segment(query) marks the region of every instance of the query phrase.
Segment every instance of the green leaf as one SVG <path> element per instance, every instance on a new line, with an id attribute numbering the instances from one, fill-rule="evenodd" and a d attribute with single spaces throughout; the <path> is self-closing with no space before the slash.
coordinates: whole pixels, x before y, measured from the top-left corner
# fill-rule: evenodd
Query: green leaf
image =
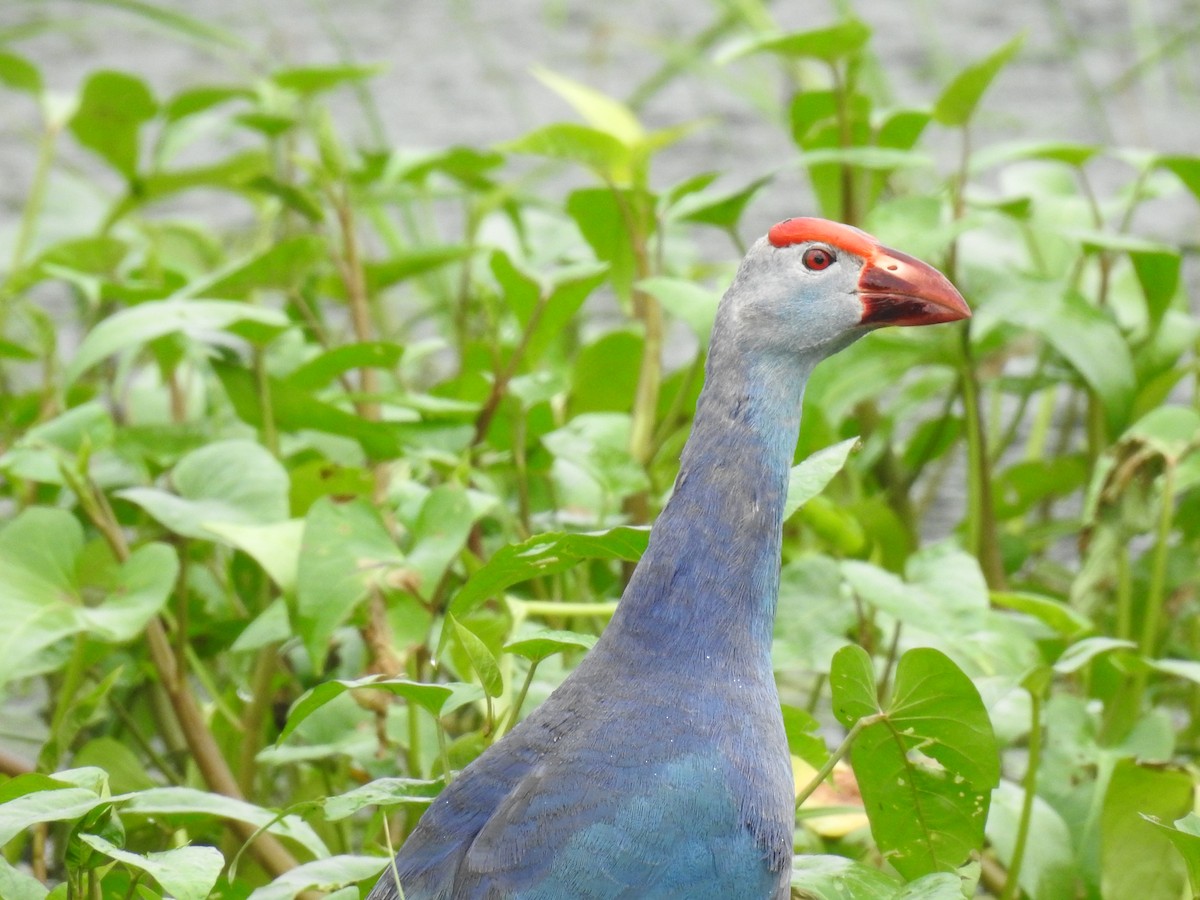
<path id="1" fill-rule="evenodd" d="M 672 315 L 684 322 L 700 340 L 703 346 L 707 346 L 715 319 L 720 296 L 715 293 L 688 280 L 666 276 L 657 276 L 637 281 L 636 288 L 654 297 Z"/>
<path id="2" fill-rule="evenodd" d="M 816 452 L 791 469 L 789 476 L 787 497 L 782 518 L 786 521 L 803 505 L 823 491 L 838 473 L 845 467 L 850 455 L 861 443 L 859 437 L 853 437 Z"/>
<path id="3" fill-rule="evenodd" d="M 0 52 L 0 83 L 10 88 L 28 93 L 35 96 L 41 93 L 43 89 L 43 85 L 40 73 L 37 67 L 24 58 L 8 52 Z"/>
<path id="4" fill-rule="evenodd" d="M 674 220 L 708 225 L 728 231 L 735 231 L 747 206 L 761 188 L 771 182 L 771 178 L 764 177 L 753 181 L 744 188 L 733 192 L 715 195 L 707 193 L 690 194 L 674 205 L 669 212 Z"/>
<path id="5" fill-rule="evenodd" d="M 830 754 L 823 738 L 820 733 L 821 723 L 813 715 L 798 707 L 782 704 L 781 708 L 789 751 L 793 755 L 801 758 L 815 769 L 818 769 L 828 761 Z"/>
<path id="6" fill-rule="evenodd" d="M 244 87 L 219 85 L 203 85 L 185 89 L 176 94 L 164 104 L 163 113 L 167 122 L 174 122 L 211 109 L 232 100 L 254 100 L 254 91 Z"/>
<path id="7" fill-rule="evenodd" d="M 1165 831 L 1167 837 L 1182 856 L 1187 869 L 1192 894 L 1200 897 L 1200 817 L 1193 811 L 1183 817 L 1175 820 L 1173 827 L 1165 823 L 1156 816 L 1141 814 L 1144 819 Z"/>
<path id="8" fill-rule="evenodd" d="M 487 696 L 494 698 L 503 695 L 503 679 L 496 659 L 482 639 L 469 629 L 464 626 L 452 615 L 448 615 L 448 619 L 462 648 L 465 652 Z"/>
<path id="9" fill-rule="evenodd" d="M 885 709 L 876 702 L 870 659 L 861 648 L 848 647 L 836 653 L 830 678 L 836 716 L 847 728 L 866 717 L 878 717 L 862 728 L 851 749 L 852 762 L 876 842 L 886 859 L 909 880 L 933 872 L 954 870 L 981 846 L 991 792 L 999 780 L 999 754 L 987 712 L 974 685 L 946 655 L 927 647 L 907 651 L 897 666 L 894 693 Z"/>
<path id="10" fill-rule="evenodd" d="M 501 145 L 500 149 L 508 153 L 534 155 L 576 163 L 592 170 L 603 178 L 619 185 L 628 184 L 632 178 L 634 158 L 631 149 L 608 132 L 575 123 L 556 123 L 535 130 L 513 141 Z"/>
<path id="11" fill-rule="evenodd" d="M 991 603 L 997 607 L 1014 611 L 1035 617 L 1066 638 L 1071 639 L 1082 636 L 1094 630 L 1095 626 L 1089 618 L 1065 603 L 1054 598 L 1027 592 L 997 591 L 990 594 Z"/>
<path id="12" fill-rule="evenodd" d="M 1076 895 L 1075 847 L 1070 828 L 1053 806 L 1039 796 L 1035 795 L 1019 881 L 1021 888 L 1034 900 L 1055 900 Z M 1011 865 L 1025 792 L 1017 785 L 1003 779 L 992 797 L 986 832 L 990 842 L 1004 866 Z"/>
<path id="13" fill-rule="evenodd" d="M 296 815 L 280 815 L 274 811 L 237 799 L 186 787 L 162 787 L 130 794 L 113 796 L 112 801 L 121 803 L 121 814 L 152 816 L 156 818 L 201 816 L 242 821 L 267 830 L 276 835 L 294 841 L 316 857 L 329 857 L 329 850 L 313 829 Z"/>
<path id="14" fill-rule="evenodd" d="M 565 77 L 541 66 L 536 66 L 531 70 L 536 77 L 570 104 L 589 125 L 598 130 L 608 134 L 625 145 L 632 146 L 644 140 L 645 132 L 632 111 L 624 104 L 588 86 Z"/>
<path id="15" fill-rule="evenodd" d="M 1196 199 L 1200 200 L 1200 156 L 1166 156 L 1159 159 L 1158 164 L 1175 175 L 1193 195 Z"/>
<path id="16" fill-rule="evenodd" d="M 321 802 L 326 820 L 333 821 L 344 819 L 370 806 L 391 807 L 410 804 L 427 805 L 446 786 L 443 780 L 427 780 L 397 777 L 378 778 L 367 784 L 339 795 L 326 798 Z"/>
<path id="17" fill-rule="evenodd" d="M 291 900 L 301 893 L 311 888 L 326 892 L 370 878 L 376 878 L 388 863 L 388 857 L 340 855 L 299 865 L 273 880 L 270 884 L 255 889 L 246 900 Z"/>
<path id="18" fill-rule="evenodd" d="M 876 714 L 879 710 L 873 666 L 869 654 L 859 646 L 851 644 L 838 650 L 831 663 L 830 682 L 833 699 L 833 712 L 838 721 L 849 729 L 860 719 Z"/>
<path id="19" fill-rule="evenodd" d="M 103 577 L 106 573 L 96 573 L 92 583 L 108 590 L 105 598 L 94 605 L 82 607 L 77 614 L 91 637 L 115 643 L 129 642 L 140 636 L 148 622 L 162 610 L 175 587 L 179 566 L 178 556 L 174 547 L 161 543 L 152 543 L 139 546 L 120 567 L 113 570 L 108 578 Z"/>
<path id="20" fill-rule="evenodd" d="M 792 891 L 800 891 L 805 900 L 885 900 L 894 899 L 903 884 L 895 877 L 867 864 L 840 856 L 828 855 L 797 855 L 793 860 L 791 881 Z"/>
<path id="21" fill-rule="evenodd" d="M 0 804 L 0 846 L 6 844 L 22 831 L 36 823 L 74 820 L 80 818 L 104 801 L 96 792 L 84 788 L 73 787 L 48 790 L 40 789 Z M 31 776 L 17 776 L 22 780 Z"/>
<path id="22" fill-rule="evenodd" d="M 177 534 L 209 541 L 215 534 L 207 528 L 207 524 L 264 525 L 281 523 L 288 518 L 288 496 L 289 484 L 287 472 L 271 453 L 256 443 L 241 439 L 214 442 L 184 456 L 172 471 L 171 478 L 176 494 L 156 488 L 131 488 L 117 492 L 117 496 L 139 505 L 163 525 Z"/>
<path id="23" fill-rule="evenodd" d="M 521 543 L 505 547 L 495 553 L 487 563 L 471 576 L 451 601 L 448 612 L 461 618 L 489 598 L 518 583 L 576 567 L 581 561 L 595 559 L 637 561 L 645 551 L 649 537 L 649 529 L 619 526 L 605 531 L 589 533 L 569 533 L 555 532 L 536 535 Z"/>
<path id="24" fill-rule="evenodd" d="M 624 302 L 629 300 L 633 283 L 639 271 L 630 234 L 629 211 L 653 209 L 649 195 L 642 191 L 631 189 L 589 188 L 574 191 L 567 197 L 566 210 L 599 260 L 609 264 L 613 288 Z M 656 222 L 651 217 L 642 223 L 645 230 L 644 239 L 649 242 Z"/>
<path id="25" fill-rule="evenodd" d="M 135 178 L 138 166 L 140 126 L 155 116 L 158 107 L 149 89 L 143 81 L 131 75 L 113 71 L 99 71 L 91 74 L 84 85 L 77 110 L 69 122 L 69 128 L 81 144 L 99 155 L 128 180 Z"/>
<path id="26" fill-rule="evenodd" d="M 150 618 L 161 610 L 173 588 L 178 565 L 174 549 L 161 544 L 148 544 L 139 548 L 120 566 L 110 563 L 90 566 L 86 583 L 79 577 L 84 550 L 83 531 L 76 518 L 62 510 L 31 507 L 20 514 L 0 532 L 0 614 L 6 626 L 0 636 L 0 686 L 11 679 L 44 670 L 45 664 L 38 661 L 40 653 L 66 637 L 86 630 L 97 640 L 123 642 L 135 638 Z"/>
<path id="27" fill-rule="evenodd" d="M 411 250 L 386 259 L 366 261 L 363 265 L 364 277 L 368 291 L 373 294 L 400 282 L 437 269 L 450 263 L 466 259 L 473 253 L 473 248 L 463 245 L 445 245 Z"/>
<path id="28" fill-rule="evenodd" d="M 327 251 L 322 239 L 314 235 L 299 235 L 273 244 L 266 249 L 247 258 L 236 260 L 208 277 L 193 280 L 177 298 L 204 296 L 238 299 L 246 298 L 251 292 L 264 289 L 295 290 L 316 264 L 324 259 Z"/>
<path id="29" fill-rule="evenodd" d="M 558 653 L 590 649 L 596 642 L 597 638 L 593 635 L 561 630 L 546 629 L 529 637 L 511 641 L 505 644 L 503 650 L 521 656 L 533 662 L 539 662 Z"/>
<path id="30" fill-rule="evenodd" d="M 372 586 L 383 585 L 389 575 L 403 564 L 404 559 L 376 509 L 367 502 L 358 499 L 339 504 L 328 498 L 319 498 L 306 515 L 301 555 L 299 560 L 294 625 L 318 671 L 323 668 L 329 639 L 335 630 L 367 595 Z"/>
<path id="31" fill-rule="evenodd" d="M 983 627 L 988 607 L 988 590 L 976 559 L 947 545 L 934 545 L 915 554 L 909 559 L 905 581 L 877 566 L 853 560 L 844 561 L 842 568 L 845 578 L 863 600 L 907 625 L 921 629 L 931 635 L 944 636 L 971 634 Z"/>
<path id="32" fill-rule="evenodd" d="M 996 76 L 1015 55 L 1024 42 L 1024 33 L 1006 43 L 984 59 L 967 67 L 958 74 L 945 89 L 934 105 L 933 116 L 936 121 L 948 127 L 960 127 L 970 121 L 982 96 Z"/>
<path id="33" fill-rule="evenodd" d="M 1102 402 L 1109 427 L 1113 433 L 1118 433 L 1124 428 L 1136 389 L 1136 377 L 1132 355 L 1119 329 L 1107 313 L 1091 305 L 1079 295 L 1056 296 L 1056 290 L 1052 285 L 1033 282 L 1023 285 L 1019 291 L 1007 293 L 980 309 L 979 328 L 986 331 L 986 324 L 995 321 L 1017 323 L 1040 335 L 1070 364 Z"/>
<path id="34" fill-rule="evenodd" d="M 1185 865 L 1168 835 L 1146 816 L 1173 821 L 1192 811 L 1194 787 L 1191 775 L 1185 769 L 1168 766 L 1141 764 L 1131 759 L 1121 759 L 1116 762 L 1104 796 L 1100 827 L 1100 889 L 1104 897 L 1136 897 L 1140 900 L 1177 900 L 1183 891 L 1187 878 Z"/>
<path id="35" fill-rule="evenodd" d="M 141 347 L 154 340 L 170 334 L 180 334 L 195 341 L 206 342 L 212 341 L 215 332 L 235 332 L 235 327 L 241 325 L 255 326 L 269 333 L 275 333 L 289 326 L 286 317 L 276 310 L 231 301 L 184 299 L 168 299 L 161 301 L 143 303 L 120 311 L 103 320 L 86 335 L 66 373 L 67 383 L 75 380 L 85 371 L 111 355 Z"/>
<path id="36" fill-rule="evenodd" d="M 456 484 L 443 484 L 434 488 L 425 498 L 412 529 L 414 542 L 405 565 L 408 570 L 418 575 L 420 588 L 424 596 L 431 596 L 448 569 L 465 545 L 478 514 L 464 489 Z"/>
<path id="37" fill-rule="evenodd" d="M 12 900 L 45 900 L 49 894 L 48 889 L 34 877 L 14 868 L 4 857 L 0 855 L 0 896 Z"/>
<path id="38" fill-rule="evenodd" d="M 294 592 L 305 524 L 303 519 L 290 519 L 266 524 L 242 524 L 226 521 L 217 522 L 207 521 L 203 527 L 211 539 L 215 539 L 244 552 L 253 558 L 284 593 L 289 594 Z"/>
<path id="39" fill-rule="evenodd" d="M 1132 641 L 1101 636 L 1082 639 L 1068 647 L 1053 665 L 1054 670 L 1060 674 L 1070 674 L 1078 671 L 1086 666 L 1098 656 L 1120 650 L 1136 650 L 1136 645 Z"/>
<path id="40" fill-rule="evenodd" d="M 1174 405 L 1164 405 L 1150 411 L 1133 424 L 1122 437 L 1122 441 L 1137 441 L 1173 463 L 1177 463 L 1200 445 L 1200 413 L 1189 407 Z"/>
<path id="41" fill-rule="evenodd" d="M 159 852 L 151 852 L 143 855 L 123 850 L 98 835 L 85 833 L 79 836 L 82 841 L 105 856 L 145 872 L 154 878 L 164 890 L 178 900 L 205 900 L 214 887 L 225 863 L 222 853 L 214 847 L 190 846 Z"/>
<path id="42" fill-rule="evenodd" d="M 790 58 L 811 58 L 830 63 L 842 58 L 855 56 L 866 44 L 871 37 L 871 29 L 862 21 L 852 18 L 832 26 L 801 32 L 762 37 L 735 48 L 733 54 L 727 54 L 723 62 L 754 53 L 766 52 Z"/>
<path id="43" fill-rule="evenodd" d="M 363 452 L 373 459 L 394 459 L 400 456 L 405 424 L 398 422 L 378 422 L 365 420 L 352 413 L 320 400 L 311 392 L 299 390 L 286 381 L 267 377 L 271 405 L 270 412 L 275 427 L 283 431 L 313 430 L 354 440 L 362 447 Z M 255 373 L 245 367 L 212 361 L 210 365 L 220 380 L 239 418 L 255 427 L 264 427 L 263 392 Z"/>
<path id="44" fill-rule="evenodd" d="M 384 71 L 384 65 L 338 65 L 336 66 L 317 66 L 293 68 L 278 70 L 270 75 L 270 80 L 279 87 L 307 96 L 312 96 L 350 82 L 364 81 Z"/>
<path id="45" fill-rule="evenodd" d="M 435 716 L 440 715 L 443 709 L 460 688 L 467 688 L 480 695 L 477 686 L 442 683 L 420 683 L 402 679 L 382 679 L 377 675 L 355 680 L 337 680 L 324 682 L 302 694 L 292 705 L 288 712 L 287 721 L 275 744 L 282 744 L 307 717 L 346 691 L 362 689 L 381 690 L 403 698 L 425 709 Z"/>
<path id="46" fill-rule="evenodd" d="M 957 900 L 974 895 L 973 886 L 970 891 L 964 890 L 964 885 L 960 875 L 942 872 L 924 876 L 904 886 L 895 896 L 895 900 Z"/>
<path id="47" fill-rule="evenodd" d="M 321 389 L 342 375 L 354 369 L 370 368 L 394 370 L 399 363 L 405 349 L 402 345 L 390 342 L 376 341 L 340 345 L 317 355 L 293 371 L 285 378 L 288 384 L 301 390 L 314 391 Z"/>

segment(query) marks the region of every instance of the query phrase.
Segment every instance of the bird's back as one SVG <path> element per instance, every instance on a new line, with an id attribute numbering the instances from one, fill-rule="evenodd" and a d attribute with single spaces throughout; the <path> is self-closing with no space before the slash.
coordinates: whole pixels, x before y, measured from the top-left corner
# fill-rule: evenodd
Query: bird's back
<path id="1" fill-rule="evenodd" d="M 634 677 L 604 677 L 615 670 L 598 659 L 582 666 L 545 704 L 466 770 L 434 802 L 395 859 L 406 900 L 466 900 L 476 898 L 560 899 L 685 898 L 692 900 L 766 900 L 787 896 L 793 825 L 791 773 L 779 719 L 757 708 L 778 704 L 773 684 L 734 685 L 713 695 L 691 694 L 695 679 L 674 680 L 685 692 L 654 696 L 657 686 Z M 386 873 L 367 900 L 393 900 L 401 895 Z"/>

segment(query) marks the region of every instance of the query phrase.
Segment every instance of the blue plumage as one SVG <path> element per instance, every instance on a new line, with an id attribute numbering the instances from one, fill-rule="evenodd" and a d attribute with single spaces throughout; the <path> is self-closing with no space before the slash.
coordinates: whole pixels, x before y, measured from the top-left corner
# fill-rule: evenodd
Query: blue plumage
<path id="1" fill-rule="evenodd" d="M 805 381 L 815 364 L 875 326 L 865 288 L 879 256 L 889 263 L 924 265 L 886 250 L 861 232 L 817 220 L 789 220 L 786 239 L 757 242 L 720 306 L 710 348 L 706 380 L 672 497 L 654 527 L 649 545 L 599 643 L 547 701 L 467 768 L 434 801 L 395 859 L 406 900 L 593 900 L 624 898 L 698 900 L 779 900 L 788 896 L 794 815 L 793 779 L 769 655 L 778 588 L 783 508 Z M 931 268 L 895 275 L 885 305 L 889 321 L 905 324 L 945 321 L 968 314 L 956 291 Z M 394 900 L 400 895 L 389 867 L 367 900 Z M 830 256 L 817 268 L 804 253 L 816 245 Z"/>

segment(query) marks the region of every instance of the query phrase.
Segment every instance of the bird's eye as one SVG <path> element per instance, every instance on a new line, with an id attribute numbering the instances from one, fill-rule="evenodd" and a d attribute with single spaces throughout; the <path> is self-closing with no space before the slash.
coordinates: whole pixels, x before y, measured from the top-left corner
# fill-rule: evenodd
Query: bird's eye
<path id="1" fill-rule="evenodd" d="M 805 251 L 802 257 L 802 261 L 806 268 L 813 271 L 820 271 L 829 267 L 834 261 L 836 257 L 830 250 L 819 247 L 811 247 Z"/>

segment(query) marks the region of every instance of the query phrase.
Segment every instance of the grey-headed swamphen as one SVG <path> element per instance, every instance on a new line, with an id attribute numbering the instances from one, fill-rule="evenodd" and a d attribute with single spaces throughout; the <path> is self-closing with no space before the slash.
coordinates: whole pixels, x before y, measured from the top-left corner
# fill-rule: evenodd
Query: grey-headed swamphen
<path id="1" fill-rule="evenodd" d="M 852 227 L 814 218 L 794 218 L 776 225 L 750 249 L 719 307 L 710 343 L 705 382 L 672 496 L 652 529 L 651 539 L 603 636 L 562 685 L 518 726 L 466 768 L 431 804 L 367 900 L 397 900 L 397 874 L 407 900 L 677 898 L 681 900 L 764 900 L 788 897 L 794 826 L 794 787 L 770 653 L 780 571 L 782 516 L 806 381 L 817 364 L 878 326 L 941 324 L 971 315 L 959 293 L 940 272 Z"/>

